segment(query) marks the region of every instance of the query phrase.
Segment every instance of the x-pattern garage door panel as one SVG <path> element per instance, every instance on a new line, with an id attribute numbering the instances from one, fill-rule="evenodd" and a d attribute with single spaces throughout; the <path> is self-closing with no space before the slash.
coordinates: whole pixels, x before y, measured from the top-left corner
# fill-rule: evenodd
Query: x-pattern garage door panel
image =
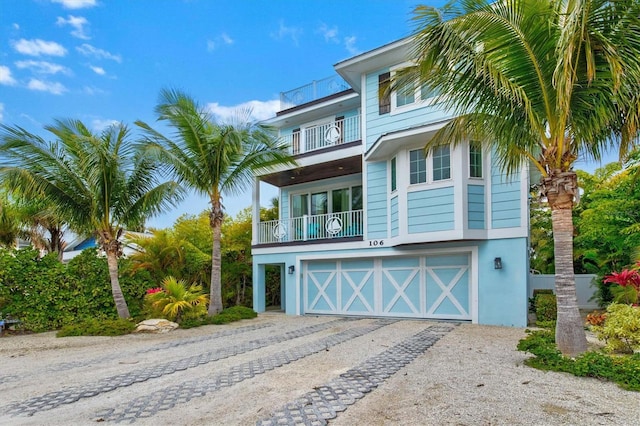
<path id="1" fill-rule="evenodd" d="M 470 257 L 467 253 L 451 255 L 411 257 L 396 257 L 380 259 L 364 259 L 305 262 L 303 275 L 304 311 L 308 313 L 323 313 L 424 318 L 471 319 L 471 300 Z"/>
<path id="2" fill-rule="evenodd" d="M 336 300 L 337 286 L 337 274 L 335 270 L 329 271 L 308 271 L 307 290 L 308 310 L 320 313 L 335 313 L 337 310 Z"/>
<path id="3" fill-rule="evenodd" d="M 385 314 L 393 314 L 401 316 L 420 316 L 420 289 L 421 285 L 420 281 L 420 266 L 415 267 L 387 268 L 382 268 L 382 312 Z"/>

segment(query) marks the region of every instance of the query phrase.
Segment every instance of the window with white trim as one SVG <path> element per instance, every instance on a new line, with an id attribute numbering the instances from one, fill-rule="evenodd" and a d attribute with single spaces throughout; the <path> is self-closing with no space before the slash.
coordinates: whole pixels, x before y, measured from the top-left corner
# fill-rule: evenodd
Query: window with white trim
<path id="1" fill-rule="evenodd" d="M 390 180 L 391 190 L 392 192 L 397 190 L 397 174 L 396 161 L 396 157 L 395 157 L 391 159 L 390 164 Z"/>
<path id="2" fill-rule="evenodd" d="M 450 164 L 451 154 L 449 145 L 442 145 L 433 149 L 432 159 L 433 165 L 433 180 L 436 181 L 450 179 L 451 175 Z"/>
<path id="3" fill-rule="evenodd" d="M 409 183 L 412 185 L 451 179 L 451 158 L 450 145 L 442 145 L 436 147 L 427 155 L 424 148 L 417 149 L 409 151 Z M 431 165 L 430 170 L 430 174 L 427 173 L 427 164 Z"/>
<path id="4" fill-rule="evenodd" d="M 401 68 L 392 73 L 392 76 L 397 79 L 395 83 L 397 87 L 391 92 L 391 110 L 392 114 L 396 110 L 401 110 L 407 108 L 411 108 L 416 107 L 420 104 L 433 98 L 436 94 L 425 85 L 418 86 L 416 80 L 409 74 L 405 76 L 401 76 L 399 72 Z"/>
<path id="5" fill-rule="evenodd" d="M 481 145 L 477 142 L 472 141 L 469 145 L 469 177 L 474 178 L 483 178 L 482 155 L 482 150 Z"/>
<path id="6" fill-rule="evenodd" d="M 424 183 L 427 181 L 426 168 L 426 158 L 424 149 L 411 150 L 409 154 L 410 160 L 410 184 Z"/>

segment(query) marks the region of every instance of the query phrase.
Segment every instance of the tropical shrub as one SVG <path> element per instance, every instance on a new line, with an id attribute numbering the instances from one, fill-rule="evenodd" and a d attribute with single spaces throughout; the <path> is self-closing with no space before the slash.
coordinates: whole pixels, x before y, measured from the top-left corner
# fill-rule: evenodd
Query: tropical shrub
<path id="1" fill-rule="evenodd" d="M 130 320 L 126 319 L 106 319 L 90 318 L 73 324 L 69 324 L 64 326 L 56 333 L 56 337 L 81 336 L 117 336 L 131 333 L 136 328 L 136 324 Z"/>
<path id="2" fill-rule="evenodd" d="M 586 318 L 586 321 L 587 325 L 592 326 L 602 326 L 604 323 L 606 319 L 606 313 L 598 311 L 594 311 L 594 312 L 588 314 Z"/>
<path id="3" fill-rule="evenodd" d="M 536 319 L 538 323 L 540 322 L 555 321 L 557 317 L 557 307 L 556 296 L 553 294 L 538 294 L 535 299 Z"/>
<path id="4" fill-rule="evenodd" d="M 620 272 L 612 272 L 611 274 L 604 277 L 603 283 L 608 284 L 616 284 L 620 287 L 616 287 L 611 289 L 615 302 L 640 305 L 640 262 L 634 265 L 631 269 L 624 269 Z"/>
<path id="5" fill-rule="evenodd" d="M 185 282 L 172 276 L 167 276 L 162 283 L 162 288 L 153 288 L 148 290 L 145 299 L 145 303 L 148 307 L 149 313 L 155 317 L 163 317 L 172 321 L 181 322 L 182 319 L 195 319 L 205 316 L 207 312 L 207 306 L 209 299 L 207 295 L 203 293 L 202 285 L 192 285 L 187 289 Z"/>
<path id="6" fill-rule="evenodd" d="M 574 359 L 563 356 L 556 347 L 553 332 L 546 330 L 529 332 L 528 336 L 518 342 L 518 350 L 530 353 L 535 356 L 525 360 L 525 364 L 537 369 L 570 373 L 577 376 L 597 378 L 612 381 L 627 390 L 640 391 L 640 353 L 632 356 L 613 356 L 605 353 L 594 351 L 585 352 Z"/>
<path id="7" fill-rule="evenodd" d="M 37 250 L 25 249 L 23 250 L 0 250 L 0 297 L 3 301 L 2 313 L 21 320 L 27 330 L 39 332 L 56 329 L 68 324 L 73 324 L 87 318 L 117 318 L 117 313 L 112 295 L 106 260 L 97 256 L 95 250 L 86 250 L 67 264 L 60 263 L 54 254 L 40 258 Z M 140 314 L 145 291 L 150 285 L 149 275 L 146 271 L 132 272 L 127 261 L 119 263 L 122 290 L 131 312 L 135 316 Z"/>
<path id="8" fill-rule="evenodd" d="M 607 309 L 607 316 L 603 326 L 593 326 L 592 329 L 596 334 L 598 338 L 604 340 L 606 344 L 605 348 L 610 351 L 614 352 L 631 353 L 635 350 L 640 351 L 640 307 L 636 307 L 624 304 L 612 303 Z"/>

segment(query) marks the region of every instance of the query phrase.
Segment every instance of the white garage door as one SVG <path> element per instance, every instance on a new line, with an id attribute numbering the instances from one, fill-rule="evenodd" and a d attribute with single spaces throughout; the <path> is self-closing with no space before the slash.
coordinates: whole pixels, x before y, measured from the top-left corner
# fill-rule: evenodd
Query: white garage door
<path id="1" fill-rule="evenodd" d="M 404 317 L 471 320 L 471 299 L 470 254 L 437 255 L 414 257 L 397 257 L 368 259 L 308 261 L 303 263 L 303 299 L 305 313 Z"/>

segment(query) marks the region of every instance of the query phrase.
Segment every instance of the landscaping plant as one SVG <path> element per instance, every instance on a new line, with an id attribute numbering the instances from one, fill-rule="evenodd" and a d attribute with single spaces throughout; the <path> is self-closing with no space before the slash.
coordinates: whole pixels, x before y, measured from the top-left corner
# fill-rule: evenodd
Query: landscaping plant
<path id="1" fill-rule="evenodd" d="M 185 282 L 172 276 L 167 276 L 162 283 L 162 288 L 153 288 L 148 290 L 144 300 L 152 316 L 160 316 L 179 323 L 183 319 L 198 318 L 206 315 L 209 299 L 207 295 L 203 293 L 202 285 L 192 285 L 187 289 Z"/>
<path id="2" fill-rule="evenodd" d="M 608 306 L 606 318 L 603 325 L 596 326 L 592 326 L 591 329 L 598 337 L 606 342 L 606 349 L 611 352 L 632 353 L 635 351 L 640 351 L 640 307 L 623 304 L 613 303 Z"/>

